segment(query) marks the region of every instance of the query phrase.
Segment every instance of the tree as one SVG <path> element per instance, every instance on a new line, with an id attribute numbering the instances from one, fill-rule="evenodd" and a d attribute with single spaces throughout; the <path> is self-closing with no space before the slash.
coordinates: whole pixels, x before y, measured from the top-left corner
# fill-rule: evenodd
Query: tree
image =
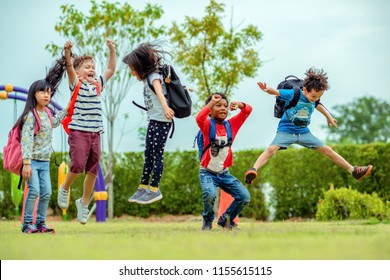
<path id="1" fill-rule="evenodd" d="M 127 3 L 109 3 L 106 1 L 91 1 L 92 5 L 88 14 L 84 14 L 76 9 L 74 5 L 65 5 L 61 6 L 62 14 L 58 23 L 56 24 L 55 29 L 62 37 L 72 41 L 78 54 L 90 53 L 94 56 L 97 69 L 102 71 L 106 68 L 108 60 L 108 51 L 105 47 L 105 42 L 108 38 L 113 40 L 117 46 L 117 58 L 129 51 L 142 42 L 158 38 L 159 35 L 164 34 L 164 26 L 154 27 L 155 21 L 162 17 L 163 11 L 161 7 L 157 5 L 146 4 L 144 10 L 140 11 L 135 10 Z M 102 95 L 103 101 L 103 112 L 107 122 L 107 130 L 108 156 L 107 163 L 104 169 L 106 175 L 105 180 L 108 191 L 108 217 L 113 219 L 113 187 L 114 143 L 114 132 L 115 122 L 122 102 L 128 92 L 130 87 L 135 80 L 131 76 L 129 71 L 117 71 L 108 83 Z M 45 48 L 51 52 L 55 58 L 64 46 L 50 43 Z"/>
<path id="2" fill-rule="evenodd" d="M 327 140 L 331 142 L 344 143 L 353 143 L 360 144 L 378 142 L 389 142 L 390 138 L 390 103 L 371 97 L 363 97 L 344 105 L 337 105 L 332 108 L 332 113 L 337 112 L 334 116 L 339 121 L 339 129 L 331 127 Z"/>
<path id="3" fill-rule="evenodd" d="M 169 31 L 172 42 L 175 46 L 173 53 L 184 74 L 188 75 L 199 86 L 196 90 L 199 99 L 194 108 L 199 109 L 210 94 L 217 91 L 225 94 L 229 97 L 240 81 L 245 77 L 253 77 L 260 66 L 259 54 L 255 48 L 256 43 L 261 39 L 261 33 L 254 25 L 249 25 L 241 30 L 237 31 L 237 27 L 230 26 L 229 30 L 225 30 L 222 22 L 224 10 L 224 4 L 219 4 L 215 0 L 211 0 L 209 5 L 205 9 L 206 14 L 203 18 L 198 19 L 186 16 L 184 23 L 178 25 L 175 21 Z"/>

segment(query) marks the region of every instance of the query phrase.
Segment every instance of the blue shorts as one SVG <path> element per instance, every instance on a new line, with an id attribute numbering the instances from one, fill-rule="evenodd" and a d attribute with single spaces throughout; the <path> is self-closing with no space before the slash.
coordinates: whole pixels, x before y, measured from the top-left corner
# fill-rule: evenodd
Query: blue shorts
<path id="1" fill-rule="evenodd" d="M 292 144 L 297 144 L 306 147 L 306 148 L 315 149 L 318 147 L 325 146 L 325 144 L 309 132 L 308 133 L 300 134 L 295 134 L 284 132 L 278 132 L 275 137 L 270 146 L 279 146 L 281 150 L 282 149 L 285 149 Z"/>

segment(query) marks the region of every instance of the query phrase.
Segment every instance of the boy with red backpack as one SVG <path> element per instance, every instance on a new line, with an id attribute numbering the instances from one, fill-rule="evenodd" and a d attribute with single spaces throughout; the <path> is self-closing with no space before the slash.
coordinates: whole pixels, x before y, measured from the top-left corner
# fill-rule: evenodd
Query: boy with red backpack
<path id="1" fill-rule="evenodd" d="M 83 192 L 83 196 L 76 200 L 77 214 L 77 220 L 82 224 L 86 224 L 89 212 L 88 206 L 98 173 L 98 169 L 100 157 L 100 136 L 103 131 L 103 127 L 101 98 L 100 94 L 103 90 L 108 80 L 113 76 L 116 66 L 116 49 L 113 41 L 107 39 L 107 45 L 109 49 L 109 59 L 108 66 L 104 73 L 96 78 L 94 58 L 90 55 L 76 56 L 73 61 L 71 56 L 72 42 L 66 42 L 64 47 L 66 63 L 66 68 L 69 81 L 69 86 L 72 93 L 72 99 L 67 118 L 63 122 L 64 128 L 69 134 L 68 141 L 70 148 L 70 169 L 66 176 L 65 182 L 60 187 L 57 200 L 59 207 L 64 209 L 68 207 L 68 194 L 70 186 L 79 175 L 84 172 L 86 173 Z"/>

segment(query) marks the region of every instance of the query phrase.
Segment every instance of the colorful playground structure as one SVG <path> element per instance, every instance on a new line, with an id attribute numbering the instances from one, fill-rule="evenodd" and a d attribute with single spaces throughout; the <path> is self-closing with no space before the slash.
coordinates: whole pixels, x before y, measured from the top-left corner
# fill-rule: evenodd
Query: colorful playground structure
<path id="1" fill-rule="evenodd" d="M 97 179 L 95 185 L 95 190 L 94 197 L 96 204 L 94 205 L 96 217 L 96 222 L 106 222 L 106 204 L 108 195 L 106 189 L 103 172 L 100 163 L 99 165 L 99 171 Z M 28 92 L 28 90 L 24 88 L 14 86 L 11 84 L 7 84 L 3 85 L 0 85 L 0 99 L 3 100 L 11 99 L 23 101 L 26 101 Z M 23 217 L 24 203 L 28 190 L 26 183 L 23 191 L 17 188 L 19 177 L 12 173 L 11 182 L 11 197 L 13 202 L 15 206 L 15 213 L 17 217 L 19 214 L 19 205 L 23 196 L 22 213 L 21 218 Z M 64 162 L 62 162 L 59 167 L 58 178 L 58 189 L 63 182 L 64 182 L 68 168 L 67 164 Z M 60 110 L 63 108 L 55 102 L 51 100 L 51 103 L 55 109 Z M 63 209 L 63 220 L 66 220 L 66 209 Z"/>

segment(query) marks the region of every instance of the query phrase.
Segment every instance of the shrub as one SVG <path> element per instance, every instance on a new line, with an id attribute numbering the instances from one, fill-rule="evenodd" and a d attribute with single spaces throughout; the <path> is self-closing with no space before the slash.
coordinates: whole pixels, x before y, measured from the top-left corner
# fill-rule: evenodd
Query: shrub
<path id="1" fill-rule="evenodd" d="M 366 219 L 375 218 L 381 220 L 390 218 L 388 209 L 389 203 L 384 203 L 374 192 L 372 195 L 364 194 L 350 188 L 338 188 L 340 189 L 326 191 L 324 195 L 324 199 L 319 202 L 318 209 L 316 215 L 316 219 L 320 221 L 355 219 Z"/>

